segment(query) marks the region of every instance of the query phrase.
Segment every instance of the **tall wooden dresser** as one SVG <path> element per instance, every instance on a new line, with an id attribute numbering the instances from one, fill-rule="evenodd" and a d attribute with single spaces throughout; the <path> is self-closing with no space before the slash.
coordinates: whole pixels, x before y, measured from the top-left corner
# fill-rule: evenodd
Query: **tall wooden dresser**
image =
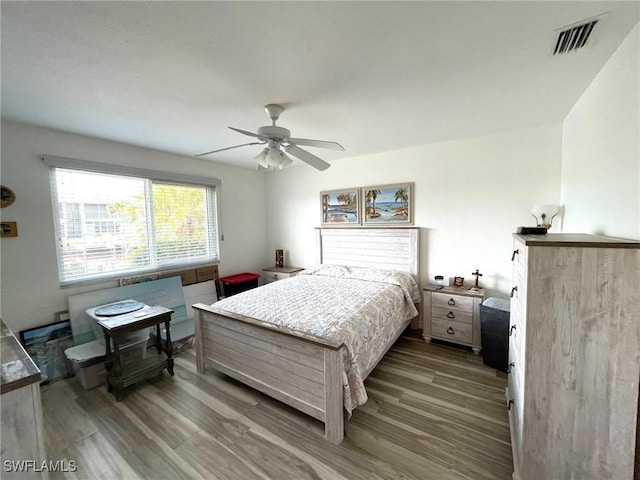
<path id="1" fill-rule="evenodd" d="M 565 479 L 629 480 L 634 478 L 634 468 L 640 372 L 640 242 L 585 234 L 516 235 L 514 239 L 513 260 L 513 285 L 511 303 L 509 347 L 509 376 L 507 396 L 514 463 L 514 480 Z"/>

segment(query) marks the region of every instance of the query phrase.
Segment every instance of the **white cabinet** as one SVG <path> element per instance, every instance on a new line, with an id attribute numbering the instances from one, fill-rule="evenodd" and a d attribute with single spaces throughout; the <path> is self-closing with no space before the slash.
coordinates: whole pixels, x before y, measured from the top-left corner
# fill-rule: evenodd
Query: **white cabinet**
<path id="1" fill-rule="evenodd" d="M 304 269 L 296 267 L 266 267 L 262 269 L 262 273 L 263 280 L 265 284 L 269 283 L 286 278 L 292 277 L 296 275 Z"/>
<path id="2" fill-rule="evenodd" d="M 513 284 L 511 302 L 509 348 L 509 368 L 507 397 L 514 463 L 514 480 L 565 479 L 631 480 L 634 476 L 634 468 L 640 365 L 640 242 L 581 234 L 548 234 L 544 235 L 514 235 L 513 262 Z"/>
<path id="3" fill-rule="evenodd" d="M 433 338 L 471 347 L 475 354 L 479 354 L 481 349 L 481 336 L 479 314 L 479 307 L 484 298 L 484 290 L 481 289 L 474 291 L 460 287 L 448 287 L 431 286 L 423 288 L 424 312 L 423 338 L 428 342 Z"/>

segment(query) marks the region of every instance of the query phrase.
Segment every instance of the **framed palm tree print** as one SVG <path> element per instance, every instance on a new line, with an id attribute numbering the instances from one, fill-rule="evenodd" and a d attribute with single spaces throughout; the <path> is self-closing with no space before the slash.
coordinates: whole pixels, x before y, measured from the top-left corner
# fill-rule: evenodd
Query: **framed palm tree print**
<path id="1" fill-rule="evenodd" d="M 333 227 L 342 226 L 355 226 L 360 225 L 360 188 L 351 188 L 347 189 L 324 191 L 320 192 L 322 220 L 321 221 L 323 226 L 329 226 Z"/>
<path id="2" fill-rule="evenodd" d="M 396 184 L 362 187 L 363 209 L 363 225 L 395 225 L 399 224 L 408 225 L 413 225 L 413 182 Z"/>

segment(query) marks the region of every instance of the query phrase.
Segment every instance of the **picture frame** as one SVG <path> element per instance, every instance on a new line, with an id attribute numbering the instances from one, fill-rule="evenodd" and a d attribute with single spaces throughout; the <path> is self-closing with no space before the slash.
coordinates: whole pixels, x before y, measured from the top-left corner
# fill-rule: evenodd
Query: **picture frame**
<path id="1" fill-rule="evenodd" d="M 20 331 L 19 336 L 21 344 L 40 370 L 42 379 L 41 384 L 45 384 L 55 380 L 73 375 L 73 368 L 69 361 L 65 359 L 64 351 L 74 346 L 70 320 L 64 320 Z"/>
<path id="2" fill-rule="evenodd" d="M 360 190 L 358 187 L 334 190 L 320 191 L 321 221 L 322 226 L 341 227 L 357 226 L 361 224 L 361 213 Z"/>
<path id="3" fill-rule="evenodd" d="M 4 208 L 13 204 L 16 198 L 15 193 L 9 188 L 3 185 L 0 185 L 0 208 Z"/>
<path id="4" fill-rule="evenodd" d="M 8 222 L 2 221 L 4 222 L 0 222 L 0 238 L 14 237 L 18 237 L 17 222 Z"/>
<path id="5" fill-rule="evenodd" d="M 456 276 L 455 275 L 453 286 L 456 287 L 463 287 L 464 285 L 464 277 Z"/>
<path id="6" fill-rule="evenodd" d="M 414 182 L 412 182 L 362 187 L 361 195 L 362 199 L 363 225 L 374 225 L 378 226 L 391 225 L 413 225 L 413 198 Z"/>

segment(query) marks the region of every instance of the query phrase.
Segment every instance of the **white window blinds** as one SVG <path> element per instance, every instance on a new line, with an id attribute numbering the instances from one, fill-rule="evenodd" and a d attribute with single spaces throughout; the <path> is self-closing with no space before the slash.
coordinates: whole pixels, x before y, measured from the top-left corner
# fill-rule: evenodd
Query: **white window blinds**
<path id="1" fill-rule="evenodd" d="M 46 156 L 44 160 L 51 168 L 51 181 L 54 216 L 58 243 L 57 247 L 60 281 L 62 285 L 80 283 L 169 268 L 188 266 L 219 261 L 218 193 L 220 182 L 214 179 L 205 180 L 191 177 Z"/>

